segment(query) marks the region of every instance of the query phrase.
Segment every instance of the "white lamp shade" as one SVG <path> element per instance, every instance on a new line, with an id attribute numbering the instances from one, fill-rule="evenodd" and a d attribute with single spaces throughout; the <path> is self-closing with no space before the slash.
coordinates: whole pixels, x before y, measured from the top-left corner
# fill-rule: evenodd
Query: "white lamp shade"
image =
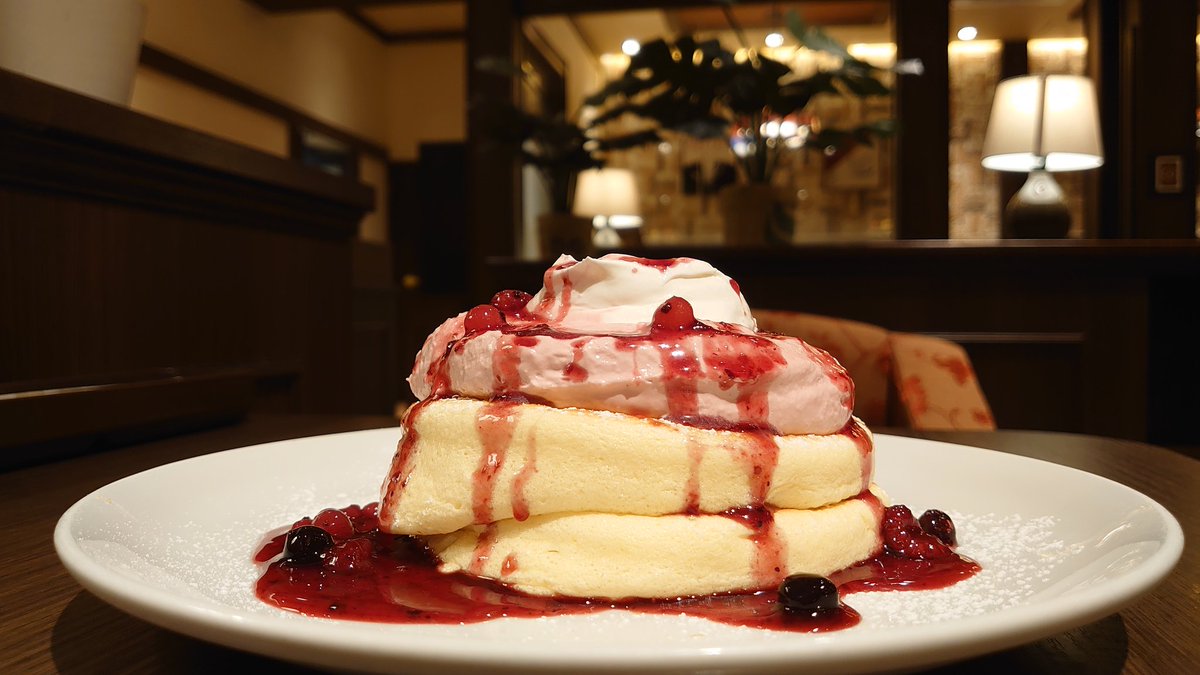
<path id="1" fill-rule="evenodd" d="M 629 169 L 605 168 L 586 170 L 580 173 L 577 179 L 572 213 L 579 216 L 605 216 L 611 219 L 616 216 L 634 217 L 640 215 L 640 207 L 634 174 Z"/>
<path id="2" fill-rule="evenodd" d="M 983 167 L 996 170 L 1024 172 L 1039 168 L 1049 171 L 1069 171 L 1095 168 L 1104 164 L 1095 91 L 1092 83 L 1088 78 L 1070 75 L 1034 75 L 1011 78 L 1001 81 L 997 86 L 983 148 Z"/>

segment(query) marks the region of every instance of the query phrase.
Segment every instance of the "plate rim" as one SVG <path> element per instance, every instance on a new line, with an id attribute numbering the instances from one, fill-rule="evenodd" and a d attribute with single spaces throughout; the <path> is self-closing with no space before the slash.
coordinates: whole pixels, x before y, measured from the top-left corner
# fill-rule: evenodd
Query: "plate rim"
<path id="1" fill-rule="evenodd" d="M 262 451 L 299 442 L 320 443 L 347 436 L 400 436 L 398 426 L 267 442 L 204 454 L 145 469 L 97 488 L 73 503 L 57 521 L 52 539 L 60 561 L 79 584 L 113 607 L 160 627 L 214 643 L 286 660 L 325 666 L 346 666 L 339 658 L 349 657 L 372 670 L 385 670 L 414 662 L 444 667 L 549 670 L 565 668 L 610 671 L 632 668 L 692 669 L 714 667 L 755 670 L 799 658 L 805 665 L 843 667 L 844 672 L 859 672 L 885 654 L 895 667 L 930 666 L 1004 649 L 1094 621 L 1129 605 L 1163 581 L 1178 563 L 1185 543 L 1182 528 L 1171 512 L 1146 494 L 1112 479 L 1052 461 L 967 445 L 907 436 L 875 434 L 876 444 L 935 445 L 981 453 L 1000 461 L 1029 462 L 1099 480 L 1143 500 L 1154 511 L 1165 530 L 1160 547 L 1137 565 L 1137 574 L 1129 573 L 1073 594 L 1071 603 L 1040 602 L 1001 609 L 1001 623 L 996 626 L 996 611 L 958 619 L 948 631 L 930 631 L 930 624 L 891 628 L 868 639 L 845 638 L 841 632 L 810 636 L 809 640 L 776 644 L 707 648 L 700 646 L 640 647 L 614 652 L 602 645 L 574 645 L 570 653 L 529 649 L 529 644 L 503 645 L 491 641 L 482 657 L 465 650 L 446 650 L 447 645 L 463 638 L 423 635 L 409 641 L 371 641 L 383 633 L 403 634 L 404 626 L 372 623 L 374 635 L 353 628 L 363 622 L 241 614 L 237 611 L 218 611 L 194 599 L 184 599 L 164 589 L 116 574 L 86 553 L 71 532 L 72 523 L 89 502 L 130 481 L 145 480 L 154 473 L 182 465 Z M 840 646 L 849 641 L 856 651 L 848 656 Z M 963 639 L 974 632 L 984 633 L 986 639 Z M 292 632 L 295 620 L 310 628 Z M 328 636 L 313 641 L 312 629 Z M 500 619 L 504 621 L 544 621 L 548 619 Z M 853 642 L 866 640 L 866 648 Z M 130 594 L 124 585 L 136 587 Z M 939 658 L 927 658 L 935 650 Z"/>

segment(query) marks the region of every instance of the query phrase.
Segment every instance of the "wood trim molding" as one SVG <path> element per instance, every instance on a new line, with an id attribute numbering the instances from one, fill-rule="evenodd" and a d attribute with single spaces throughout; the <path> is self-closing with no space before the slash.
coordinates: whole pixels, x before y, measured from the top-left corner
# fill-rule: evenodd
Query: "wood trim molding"
<path id="1" fill-rule="evenodd" d="M 277 13 L 289 13 L 327 9 L 356 9 L 373 6 L 393 5 L 436 4 L 440 3 L 459 2 L 464 0 L 248 0 L 268 12 Z"/>
<path id="2" fill-rule="evenodd" d="M 927 332 L 926 335 L 943 339 L 963 345 L 1082 345 L 1086 337 L 1084 333 L 1077 332 Z"/>
<path id="3" fill-rule="evenodd" d="M 352 238 L 362 214 L 374 207 L 373 189 L 356 181 L 332 176 L 302 165 L 15 74 L 0 70 L 0 155 L 9 160 L 0 164 L 0 184 L 20 185 L 56 194 L 83 195 L 114 202 L 132 203 L 167 212 L 185 213 L 261 229 L 279 229 L 337 239 Z"/>
<path id="4" fill-rule="evenodd" d="M 523 17 L 552 14 L 575 14 L 613 12 L 632 10 L 684 8 L 715 4 L 704 0 L 594 0 L 584 3 L 573 0 L 523 0 L 518 4 L 517 13 Z"/>
<path id="5" fill-rule="evenodd" d="M 0 471 L 118 444 L 125 440 L 162 435 L 233 422 L 245 416 L 252 406 L 253 383 L 258 373 L 253 367 L 231 366 L 186 372 L 173 369 L 109 377 L 91 382 L 78 382 L 68 386 L 56 382 L 26 383 L 25 390 L 0 393 L 0 410 L 7 421 L 0 435 Z"/>
<path id="6" fill-rule="evenodd" d="M 465 3 L 465 0 L 248 0 L 253 4 L 270 13 L 282 14 L 321 10 L 336 10 L 384 44 L 397 44 L 434 41 L 465 40 L 466 34 L 465 29 L 454 29 L 401 32 L 388 32 L 361 10 L 374 6 L 403 5 L 424 5 L 444 3 Z"/>
<path id="7" fill-rule="evenodd" d="M 362 13 L 359 8 L 354 6 L 342 5 L 340 8 L 341 13 L 353 22 L 371 34 L 377 39 L 386 43 L 389 37 L 388 33 Z"/>
<path id="8" fill-rule="evenodd" d="M 255 91 L 216 73 L 147 43 L 143 43 L 139 62 L 144 66 L 192 85 L 281 119 L 291 127 L 302 127 L 314 130 L 347 144 L 356 150 L 386 161 L 389 152 L 383 145 L 325 123 L 289 105 Z"/>
<path id="9" fill-rule="evenodd" d="M 433 30 L 399 33 L 382 33 L 384 41 L 389 44 L 403 44 L 421 42 L 448 41 L 461 41 L 466 39 L 466 31 L 461 29 L 447 29 L 445 30 Z"/>

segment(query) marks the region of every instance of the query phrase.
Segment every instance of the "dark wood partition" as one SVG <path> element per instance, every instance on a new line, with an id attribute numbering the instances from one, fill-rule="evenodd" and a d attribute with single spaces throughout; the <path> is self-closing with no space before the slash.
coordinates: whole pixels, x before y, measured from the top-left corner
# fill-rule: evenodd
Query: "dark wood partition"
<path id="1" fill-rule="evenodd" d="M 372 191 L 366 186 L 0 70 L 0 419 L 0 461 L 34 461 L 47 455 L 27 448 L 83 434 L 85 445 L 140 427 L 166 433 L 175 427 L 232 418 L 252 407 L 311 412 L 351 410 L 352 299 L 351 246 L 361 215 L 372 206 Z"/>

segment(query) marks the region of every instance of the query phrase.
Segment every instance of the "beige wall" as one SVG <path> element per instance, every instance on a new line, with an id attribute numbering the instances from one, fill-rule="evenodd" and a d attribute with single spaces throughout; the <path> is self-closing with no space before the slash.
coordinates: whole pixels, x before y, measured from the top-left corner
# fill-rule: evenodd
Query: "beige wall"
<path id="1" fill-rule="evenodd" d="M 565 62 L 566 105 L 568 115 L 578 115 L 585 98 L 599 90 L 605 82 L 600 65 L 569 20 L 564 16 L 554 15 L 529 19 L 529 25 Z"/>
<path id="2" fill-rule="evenodd" d="M 387 119 L 384 103 L 386 46 L 341 14 L 333 11 L 269 14 L 243 0 L 147 0 L 145 42 L 301 110 L 322 121 L 383 144 L 387 137 Z"/>
<path id="3" fill-rule="evenodd" d="M 373 156 L 362 154 L 359 160 L 359 177 L 360 181 L 375 188 L 375 209 L 365 216 L 359 227 L 359 238 L 365 241 L 377 243 L 384 243 L 388 241 L 388 226 L 387 217 L 389 205 L 389 197 L 387 189 L 387 165 L 381 160 Z"/>
<path id="4" fill-rule="evenodd" d="M 142 113 L 182 126 L 197 130 L 277 156 L 287 157 L 289 153 L 288 125 L 282 120 L 144 67 L 137 70 L 131 108 Z"/>
<path id="5" fill-rule="evenodd" d="M 463 141 L 466 135 L 466 100 L 465 42 L 451 41 L 385 45 L 341 14 L 331 11 L 270 14 L 243 0 L 147 0 L 146 42 L 337 127 L 387 146 L 391 159 L 414 160 L 420 143 L 428 141 Z M 210 95 L 206 97 L 186 85 L 142 71 L 135 87 L 135 109 L 268 151 L 277 146 L 261 121 Z"/>
<path id="6" fill-rule="evenodd" d="M 464 41 L 447 41 L 386 45 L 335 10 L 272 15 L 243 0 L 147 0 L 145 42 L 338 128 L 387 147 L 389 160 L 416 160 L 421 142 L 464 141 L 466 136 L 466 58 Z M 282 157 L 288 154 L 287 124 L 278 119 L 147 68 L 139 68 L 132 107 L 143 113 Z M 360 237 L 369 241 L 387 241 L 386 164 L 379 158 L 364 156 L 360 162 L 360 180 L 376 189 L 376 208 L 360 225 Z"/>
<path id="7" fill-rule="evenodd" d="M 419 143 L 429 141 L 463 141 L 466 136 L 466 49 L 463 41 L 438 41 L 434 42 L 392 45 L 388 50 L 386 92 L 387 96 L 388 139 L 387 144 L 393 159 L 412 160 L 417 159 Z"/>
<path id="8" fill-rule="evenodd" d="M 336 11 L 269 14 L 243 0 L 147 0 L 145 42 L 334 126 L 387 147 L 390 159 L 414 159 L 420 142 L 465 139 L 465 47 L 461 41 L 387 46 Z M 279 119 L 143 67 L 138 71 L 132 107 L 137 111 L 279 156 L 288 156 L 287 124 Z M 387 241 L 386 163 L 379 158 L 364 155 L 360 160 L 360 180 L 376 189 L 376 208 L 360 223 L 360 238 L 378 243 Z"/>

